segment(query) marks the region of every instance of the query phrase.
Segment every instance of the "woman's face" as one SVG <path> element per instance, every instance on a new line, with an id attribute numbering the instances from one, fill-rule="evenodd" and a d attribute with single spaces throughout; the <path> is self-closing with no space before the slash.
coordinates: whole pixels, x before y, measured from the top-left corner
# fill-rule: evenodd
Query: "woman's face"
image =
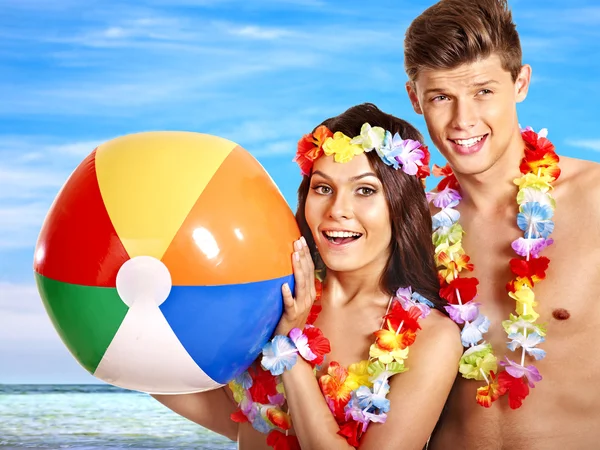
<path id="1" fill-rule="evenodd" d="M 385 267 L 390 253 L 391 227 L 389 208 L 381 182 L 376 175 L 365 154 L 354 156 L 350 162 L 342 163 L 334 162 L 333 156 L 323 156 L 315 161 L 305 208 L 306 221 L 310 229 L 323 262 L 329 271 L 348 272 L 368 268 L 379 274 Z"/>

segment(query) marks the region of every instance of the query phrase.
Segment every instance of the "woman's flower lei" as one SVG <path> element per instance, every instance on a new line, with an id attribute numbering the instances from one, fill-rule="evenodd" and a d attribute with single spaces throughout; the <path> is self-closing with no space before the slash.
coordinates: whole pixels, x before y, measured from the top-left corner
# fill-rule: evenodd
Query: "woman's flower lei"
<path id="1" fill-rule="evenodd" d="M 501 323 L 509 339 L 507 346 L 512 352 L 521 349 L 521 359 L 518 363 L 510 359 L 498 362 L 490 344 L 483 339 L 491 322 L 479 310 L 480 303 L 473 302 L 477 294 L 477 286 L 479 282 L 476 278 L 460 276 L 461 271 L 473 271 L 473 265 L 462 247 L 462 236 L 464 232 L 458 221 L 460 215 L 455 208 L 462 198 L 457 180 L 447 164 L 445 168 L 434 167 L 434 175 L 443 177 L 435 192 L 427 193 L 428 200 L 442 210 L 433 216 L 433 241 L 441 286 L 440 295 L 450 303 L 446 308 L 452 320 L 463 326 L 461 334 L 463 346 L 467 348 L 460 361 L 459 371 L 466 379 L 485 380 L 486 385 L 477 389 L 476 402 L 487 408 L 501 396 L 508 393 L 509 406 L 514 409 L 519 408 L 529 392 L 542 377 L 534 365 L 525 366 L 525 354 L 531 355 L 536 361 L 545 358 L 546 352 L 536 346 L 545 341 L 546 327 L 536 323 L 539 315 L 534 309 L 537 304 L 533 290 L 535 283 L 544 279 L 550 260 L 539 254 L 554 241 L 549 237 L 554 228 L 553 216 L 555 208 L 555 202 L 551 194 L 552 184 L 560 175 L 559 160 L 552 143 L 546 138 L 547 130 L 542 130 L 538 134 L 529 127 L 520 131 L 527 147 L 519 169 L 523 176 L 513 181 L 519 187 L 516 199 L 519 206 L 517 225 L 525 234 L 512 243 L 512 248 L 519 257 L 510 260 L 510 270 L 516 277 L 506 285 L 509 297 L 516 301 L 516 313 Z M 498 374 L 498 365 L 505 367 L 504 371 Z"/>
<path id="2" fill-rule="evenodd" d="M 389 380 L 393 375 L 406 371 L 405 360 L 420 328 L 418 321 L 428 315 L 433 304 L 409 287 L 398 289 L 386 312 L 381 329 L 375 332 L 376 339 L 370 348 L 369 359 L 353 364 L 346 368 L 334 361 L 329 364 L 327 372 L 319 378 L 319 385 L 329 407 L 340 427 L 338 434 L 346 438 L 349 444 L 356 447 L 371 422 L 385 423 L 390 406 L 387 396 L 390 388 Z M 320 282 L 317 281 L 318 295 L 304 330 L 294 329 L 290 336 L 277 336 L 263 348 L 262 358 L 228 384 L 240 409 L 230 417 L 237 422 L 249 422 L 257 430 L 268 435 L 267 444 L 277 450 L 300 449 L 296 436 L 287 434 L 292 426 L 292 418 L 285 410 L 285 394 L 280 374 L 295 364 L 298 353 L 310 363 L 316 373 L 330 349 L 329 342 L 313 324 L 319 314 Z"/>
<path id="3" fill-rule="evenodd" d="M 409 175 L 415 175 L 423 181 L 430 173 L 429 166 L 430 154 L 426 146 L 417 141 L 409 139 L 403 139 L 397 132 L 393 135 L 388 131 L 382 128 L 365 123 L 361 128 L 361 132 L 359 136 L 351 138 L 340 132 L 333 133 L 324 125 L 317 127 L 314 133 L 305 134 L 299 141 L 294 161 L 299 165 L 302 175 L 306 176 L 310 175 L 314 161 L 322 155 L 329 156 L 333 155 L 336 162 L 348 162 L 356 155 L 375 150 L 385 164 L 397 169 L 401 169 Z"/>

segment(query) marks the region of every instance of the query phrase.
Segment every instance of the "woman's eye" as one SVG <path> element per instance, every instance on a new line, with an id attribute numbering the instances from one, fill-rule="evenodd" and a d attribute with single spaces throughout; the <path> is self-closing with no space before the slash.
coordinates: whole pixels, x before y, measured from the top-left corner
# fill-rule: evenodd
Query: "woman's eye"
<path id="1" fill-rule="evenodd" d="M 369 196 L 375 193 L 376 191 L 375 189 L 368 187 L 362 187 L 358 189 L 359 194 L 363 196 Z"/>
<path id="2" fill-rule="evenodd" d="M 319 185 L 312 188 L 315 192 L 319 194 L 326 195 L 330 194 L 332 191 L 330 187 L 328 186 L 323 185 Z"/>

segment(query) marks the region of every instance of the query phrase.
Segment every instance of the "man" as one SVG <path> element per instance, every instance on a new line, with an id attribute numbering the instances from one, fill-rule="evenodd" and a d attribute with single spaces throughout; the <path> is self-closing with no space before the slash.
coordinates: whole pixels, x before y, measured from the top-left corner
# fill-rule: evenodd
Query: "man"
<path id="1" fill-rule="evenodd" d="M 453 209 L 460 213 L 459 224 L 463 227 L 462 248 L 471 260 L 462 259 L 460 277 L 478 279 L 476 302 L 481 302 L 480 311 L 490 322 L 463 315 L 456 321 L 470 327 L 468 337 L 463 328 L 464 347 L 490 344 L 496 357 L 464 359 L 448 402 L 429 444 L 429 449 L 570 449 L 588 449 L 600 447 L 600 359 L 596 352 L 600 343 L 600 164 L 560 156 L 557 167 L 550 142 L 520 128 L 516 105 L 527 97 L 532 67 L 522 64 L 519 37 L 506 0 L 442 0 L 418 16 L 407 30 L 405 42 L 405 66 L 409 79 L 406 90 L 416 113 L 423 114 L 432 140 L 454 173 L 462 199 Z M 543 180 L 526 193 L 534 210 L 524 210 L 517 202 L 518 187 L 513 180 L 522 178 L 531 167 L 537 168 L 528 176 Z M 456 304 L 467 303 L 456 296 L 457 289 L 447 289 L 458 272 L 441 272 L 443 296 L 453 297 Z M 524 159 L 526 146 L 545 161 L 531 163 Z M 517 256 L 515 241 L 528 244 L 525 252 Z M 530 247 L 535 243 L 550 244 L 549 233 L 555 242 L 542 250 Z M 528 271 L 537 263 L 537 275 Z M 516 325 L 505 330 L 502 322 Z M 451 176 L 445 180 L 456 188 Z M 462 253 L 454 248 L 458 259 Z M 537 183 L 531 178 L 526 183 Z"/>

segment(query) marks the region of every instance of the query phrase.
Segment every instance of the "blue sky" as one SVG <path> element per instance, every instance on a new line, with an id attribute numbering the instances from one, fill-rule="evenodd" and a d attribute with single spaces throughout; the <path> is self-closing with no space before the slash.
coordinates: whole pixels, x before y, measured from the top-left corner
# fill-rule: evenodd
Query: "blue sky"
<path id="1" fill-rule="evenodd" d="M 97 144 L 121 135 L 148 130 L 182 130 L 209 133 L 232 139 L 254 154 L 276 181 L 293 210 L 296 204 L 295 193 L 300 177 L 292 159 L 298 138 L 325 118 L 335 115 L 352 105 L 370 100 L 386 111 L 411 121 L 426 135 L 424 121 L 412 111 L 404 89 L 402 38 L 411 19 L 434 2 L 419 0 L 382 0 L 367 8 L 363 0 L 162 0 L 85 2 L 80 0 L 0 0 L 0 235 L 0 382 L 97 382 L 70 355 L 51 326 L 33 283 L 32 260 L 36 238 L 50 204 L 71 172 Z M 521 35 L 525 62 L 533 65 L 533 80 L 528 99 L 518 107 L 522 126 L 547 127 L 559 154 L 600 162 L 600 137 L 598 95 L 600 84 L 600 7 L 595 0 L 545 0 L 512 0 L 511 5 Z M 434 153 L 433 161 L 439 164 L 442 159 Z"/>

